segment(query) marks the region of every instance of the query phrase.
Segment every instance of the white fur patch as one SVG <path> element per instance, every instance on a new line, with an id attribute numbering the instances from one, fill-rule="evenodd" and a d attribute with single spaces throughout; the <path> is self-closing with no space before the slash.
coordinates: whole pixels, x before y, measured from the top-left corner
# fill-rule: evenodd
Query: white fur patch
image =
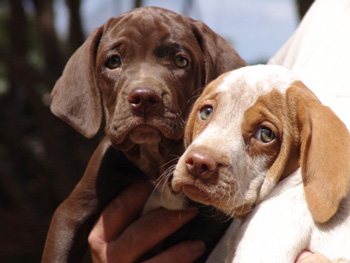
<path id="1" fill-rule="evenodd" d="M 212 92 L 211 96 L 219 94 L 218 98 L 219 102 L 214 109 L 213 116 L 203 131 L 196 137 L 188 148 L 183 156 L 194 149 L 199 148 L 205 148 L 220 162 L 223 158 L 228 164 L 220 169 L 220 178 L 216 185 L 211 187 L 210 189 L 232 189 L 233 187 L 237 190 L 226 194 L 225 205 L 219 208 L 230 216 L 236 208 L 246 204 L 253 204 L 257 202 L 258 195 L 261 185 L 265 185 L 263 191 L 266 195 L 273 187 L 272 182 L 266 182 L 266 159 L 264 156 L 256 157 L 249 156 L 246 152 L 246 144 L 243 139 L 242 132 L 242 126 L 244 115 L 247 109 L 254 105 L 259 97 L 276 89 L 284 93 L 297 78 L 288 70 L 280 66 L 268 65 L 258 65 L 241 68 L 230 72 L 225 75 L 223 80 Z M 173 182 L 177 182 L 183 180 L 187 180 L 192 176 L 186 172 L 184 158 L 180 159 L 174 174 Z M 208 185 L 208 192 L 215 190 L 209 190 Z"/>
<path id="2" fill-rule="evenodd" d="M 165 208 L 171 210 L 181 210 L 186 208 L 187 206 L 187 201 L 185 197 L 182 193 L 174 195 L 169 188 L 170 187 L 165 187 L 162 189 L 158 189 L 156 186 L 155 188 L 148 199 L 143 209 L 143 214 L 156 209 L 161 208 Z"/>
<path id="3" fill-rule="evenodd" d="M 225 77 L 224 81 L 218 88 L 218 92 L 223 92 L 227 91 L 231 88 L 233 83 L 240 83 L 244 82 L 248 89 L 251 88 L 256 89 L 258 86 L 260 90 L 265 93 L 270 91 L 274 88 L 279 90 L 284 93 L 291 83 L 299 79 L 291 71 L 281 66 L 275 65 L 254 65 L 256 66 L 251 66 L 240 68 L 231 72 Z"/>

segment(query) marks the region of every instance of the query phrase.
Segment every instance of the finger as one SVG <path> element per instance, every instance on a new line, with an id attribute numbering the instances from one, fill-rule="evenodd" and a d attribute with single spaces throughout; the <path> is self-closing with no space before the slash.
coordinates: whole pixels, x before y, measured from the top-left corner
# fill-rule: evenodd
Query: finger
<path id="1" fill-rule="evenodd" d="M 136 219 L 142 209 L 152 190 L 152 186 L 149 182 L 145 181 L 138 181 L 127 188 L 115 198 L 111 201 L 103 211 L 96 224 L 91 232 L 89 239 L 93 239 L 102 240 L 106 242 L 113 240 L 121 234 L 128 225 Z"/>
<path id="2" fill-rule="evenodd" d="M 295 263 L 301 263 L 303 259 L 304 259 L 308 256 L 312 254 L 312 252 L 308 250 L 304 250 L 297 256 L 297 260 L 296 258 Z"/>
<path id="3" fill-rule="evenodd" d="M 145 263 L 161 263 L 165 262 L 170 263 L 188 263 L 193 262 L 201 256 L 205 251 L 205 243 L 202 241 L 185 241 L 170 248 L 153 258 L 144 262 Z"/>
<path id="4" fill-rule="evenodd" d="M 331 260 L 330 260 L 324 256 L 318 253 L 313 253 L 309 251 L 305 251 L 307 252 L 302 252 L 302 254 L 297 258 L 299 259 L 295 262 L 298 263 L 331 263 Z"/>
<path id="5" fill-rule="evenodd" d="M 152 248 L 161 241 L 173 233 L 186 223 L 192 219 L 199 211 L 195 209 L 191 209 L 183 211 L 179 211 L 162 209 L 157 209 L 145 215 L 128 227 L 120 236 L 116 241 L 110 243 L 106 250 L 107 258 L 111 259 L 120 257 L 121 254 L 126 257 L 122 262 L 133 262 Z M 130 250 L 132 247 L 132 253 L 124 253 Z"/>
<path id="6" fill-rule="evenodd" d="M 315 253 L 312 255 L 313 259 L 311 260 L 314 260 L 309 262 L 320 263 L 332 263 L 332 261 L 330 259 L 323 255 L 319 253 Z M 311 259 L 311 256 L 310 257 Z"/>

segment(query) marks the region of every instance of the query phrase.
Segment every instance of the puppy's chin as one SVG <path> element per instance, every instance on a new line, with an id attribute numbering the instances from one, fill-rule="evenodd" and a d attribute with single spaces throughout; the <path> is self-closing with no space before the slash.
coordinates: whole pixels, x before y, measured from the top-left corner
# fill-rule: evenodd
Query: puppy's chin
<path id="1" fill-rule="evenodd" d="M 183 185 L 182 188 L 183 193 L 192 200 L 203 204 L 205 205 L 214 206 L 215 206 L 216 201 L 211 198 L 210 194 L 206 193 L 203 189 L 199 189 L 198 187 L 191 185 Z"/>
<path id="2" fill-rule="evenodd" d="M 135 144 L 158 144 L 161 140 L 161 135 L 159 131 L 159 130 L 154 127 L 150 126 L 142 125 L 143 126 L 139 126 L 134 129 L 130 131 L 129 136 L 130 141 Z"/>
<path id="3" fill-rule="evenodd" d="M 213 207 L 230 217 L 243 217 L 250 212 L 252 208 L 252 204 L 248 203 L 235 206 L 234 207 L 234 203 L 229 200 L 224 198 L 224 195 L 220 195 L 212 193 L 212 189 L 206 187 L 199 184 L 192 183 L 186 182 L 181 182 L 177 181 L 174 185 L 174 180 L 172 186 L 175 192 L 184 193 L 190 200 L 209 206 Z"/>

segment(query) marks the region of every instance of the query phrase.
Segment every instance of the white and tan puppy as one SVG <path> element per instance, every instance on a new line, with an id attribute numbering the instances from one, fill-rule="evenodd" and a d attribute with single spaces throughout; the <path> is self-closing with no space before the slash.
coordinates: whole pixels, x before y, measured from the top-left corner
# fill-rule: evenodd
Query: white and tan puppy
<path id="1" fill-rule="evenodd" d="M 259 262 L 293 263 L 298 254 L 306 248 L 323 254 L 335 262 L 349 262 L 350 257 L 350 135 L 346 127 L 329 108 L 324 106 L 310 90 L 288 70 L 279 66 L 265 65 L 244 67 L 224 74 L 207 86 L 203 93 L 194 105 L 188 121 L 185 133 L 185 142 L 187 149 L 178 162 L 172 181 L 172 187 L 175 192 L 182 192 L 190 198 L 201 203 L 214 206 L 228 215 L 241 218 L 242 223 L 234 234 L 231 250 L 235 253 L 230 258 L 226 255 L 224 261 L 244 263 Z"/>

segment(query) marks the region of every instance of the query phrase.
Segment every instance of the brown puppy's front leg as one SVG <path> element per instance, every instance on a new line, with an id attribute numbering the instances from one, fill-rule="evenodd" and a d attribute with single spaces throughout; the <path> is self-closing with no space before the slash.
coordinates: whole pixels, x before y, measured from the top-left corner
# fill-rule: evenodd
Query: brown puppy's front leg
<path id="1" fill-rule="evenodd" d="M 42 258 L 42 262 L 80 262 L 86 252 L 88 236 L 91 229 L 105 205 L 134 178 L 141 176 L 142 173 L 133 165 L 119 152 L 113 149 L 111 143 L 106 136 L 100 143 L 90 159 L 83 176 L 68 198 L 56 209 L 49 229 Z"/>

